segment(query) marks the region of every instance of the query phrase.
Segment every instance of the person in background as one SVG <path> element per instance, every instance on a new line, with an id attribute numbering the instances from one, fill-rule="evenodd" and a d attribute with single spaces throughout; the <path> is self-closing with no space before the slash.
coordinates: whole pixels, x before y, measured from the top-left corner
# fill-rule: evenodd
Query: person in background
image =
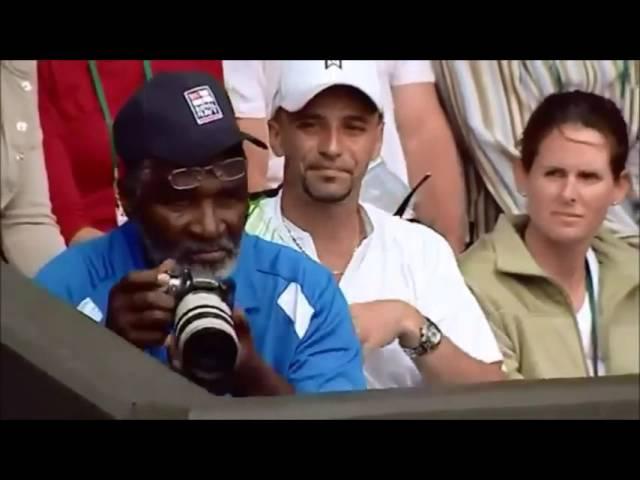
<path id="1" fill-rule="evenodd" d="M 218 79 L 222 79 L 222 66 L 219 60 L 47 60 L 37 62 L 40 87 L 39 104 L 44 138 L 43 142 L 53 210 L 67 243 L 75 243 L 102 235 L 124 221 L 124 215 L 115 193 L 114 185 L 123 167 L 114 152 L 111 136 L 111 123 L 126 100 L 147 80 L 158 72 L 195 70 L 209 73 Z"/>
<path id="2" fill-rule="evenodd" d="M 483 312 L 464 282 L 451 248 L 444 238 L 426 226 L 407 221 L 359 200 L 361 184 L 369 163 L 379 155 L 383 137 L 384 103 L 375 62 L 343 61 L 340 67 L 317 61 L 284 61 L 269 122 L 270 141 L 274 153 L 285 158 L 283 187 L 277 195 L 254 201 L 246 230 L 266 239 L 292 247 L 324 265 L 332 271 L 351 307 L 352 317 L 365 353 L 365 372 L 369 388 L 415 387 L 427 383 L 468 383 L 505 379 L 501 369 L 502 356 Z"/>
<path id="3" fill-rule="evenodd" d="M 124 105 L 114 123 L 114 139 L 117 150 L 127 168 L 119 183 L 123 206 L 130 220 L 102 237 L 70 247 L 41 270 L 35 280 L 54 295 L 76 307 L 96 321 L 159 360 L 189 376 L 176 341 L 176 297 L 167 292 L 168 271 L 191 270 L 196 278 L 230 280 L 236 285 L 232 327 L 241 346 L 227 390 L 214 389 L 215 393 L 229 393 L 235 396 L 274 395 L 359 390 L 365 388 L 361 351 L 344 297 L 326 269 L 293 250 L 244 233 L 248 204 L 246 165 L 242 144 L 246 139 L 266 149 L 266 145 L 239 130 L 229 100 L 221 84 L 202 72 L 158 73 Z M 180 331 L 196 330 L 200 325 L 191 322 Z"/>
<path id="4" fill-rule="evenodd" d="M 381 152 L 381 161 L 371 163 L 369 173 L 364 181 L 363 197 L 386 196 L 379 205 L 391 213 L 397 208 L 404 195 L 428 173 L 433 177 L 428 184 L 418 189 L 416 196 L 415 213 L 418 220 L 442 233 L 457 253 L 463 250 L 466 239 L 466 208 L 464 190 L 464 178 L 460 160 L 448 122 L 438 100 L 430 61 L 400 61 L 377 61 L 377 74 L 382 86 L 382 100 L 385 110 L 384 140 Z M 240 126 L 262 139 L 267 139 L 267 121 L 281 66 L 288 61 L 225 61 L 223 65 L 225 80 Z M 281 183 L 283 174 L 283 159 L 249 146 L 247 150 L 249 161 L 250 189 L 256 191 L 276 187 Z M 342 60 L 326 60 L 326 64 L 341 65 Z"/>
<path id="5" fill-rule="evenodd" d="M 518 216 L 501 216 L 493 232 L 483 237 L 461 257 L 461 267 L 466 280 L 483 307 L 493 327 L 503 352 L 509 378 L 528 378 L 579 377 L 638 373 L 640 358 L 640 317 L 639 251 L 618 238 L 603 225 L 608 209 L 625 199 L 630 181 L 625 165 L 629 147 L 627 125 L 614 102 L 592 93 L 573 91 L 549 95 L 533 112 L 524 130 L 520 158 L 513 164 L 517 188 L 526 200 L 526 214 Z"/>
<path id="6" fill-rule="evenodd" d="M 42 138 L 37 103 L 38 89 L 36 61 L 0 60 L 0 193 L 1 245 L 0 252 L 3 258 L 27 276 L 33 276 L 40 267 L 63 250 L 65 245 L 51 208 L 42 147 Z"/>
<path id="7" fill-rule="evenodd" d="M 492 230 L 500 213 L 511 215 L 524 214 L 525 200 L 518 192 L 513 174 L 513 164 L 519 157 L 518 141 L 531 113 L 544 98 L 553 93 L 576 89 L 600 94 L 614 101 L 621 111 L 627 123 L 630 145 L 627 166 L 633 184 L 626 199 L 609 208 L 605 223 L 630 244 L 638 246 L 639 234 L 638 221 L 633 212 L 633 199 L 640 199 L 639 169 L 640 155 L 640 60 L 589 60 L 521 61 L 432 61 L 437 80 L 437 85 L 465 162 L 468 190 L 470 226 L 470 237 L 474 242 L 481 235 Z"/>

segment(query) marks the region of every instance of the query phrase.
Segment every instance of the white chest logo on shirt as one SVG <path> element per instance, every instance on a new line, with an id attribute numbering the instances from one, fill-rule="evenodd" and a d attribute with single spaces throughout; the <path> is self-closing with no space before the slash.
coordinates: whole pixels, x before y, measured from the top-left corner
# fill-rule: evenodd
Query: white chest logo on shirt
<path id="1" fill-rule="evenodd" d="M 207 86 L 200 86 L 184 92 L 184 95 L 197 123 L 201 125 L 220 119 L 223 117 L 222 111 L 211 89 Z"/>
<path id="2" fill-rule="evenodd" d="M 95 321 L 99 323 L 102 319 L 103 315 L 101 311 L 97 306 L 91 299 L 87 297 L 76 307 L 77 309 L 88 316 Z"/>
<path id="3" fill-rule="evenodd" d="M 294 324 L 294 328 L 299 338 L 303 338 L 309 327 L 311 319 L 314 313 L 313 307 L 311 306 L 303 293 L 300 285 L 296 283 L 291 283 L 283 292 L 278 299 L 277 303 L 284 311 Z"/>

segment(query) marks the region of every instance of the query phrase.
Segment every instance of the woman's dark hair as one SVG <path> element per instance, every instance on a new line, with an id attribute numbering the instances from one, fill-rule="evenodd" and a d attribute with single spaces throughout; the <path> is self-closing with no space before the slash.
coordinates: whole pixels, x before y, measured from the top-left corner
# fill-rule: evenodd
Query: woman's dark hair
<path id="1" fill-rule="evenodd" d="M 624 169 L 627 160 L 629 148 L 629 141 L 626 122 L 620 111 L 614 102 L 606 98 L 596 94 L 576 90 L 576 91 L 556 93 L 548 96 L 542 102 L 533 112 L 524 130 L 521 143 L 522 155 L 521 160 L 525 171 L 529 172 L 538 153 L 539 146 L 552 130 L 565 124 L 577 124 L 596 130 L 605 136 L 608 140 L 611 152 L 610 165 L 614 178 L 618 178 Z"/>

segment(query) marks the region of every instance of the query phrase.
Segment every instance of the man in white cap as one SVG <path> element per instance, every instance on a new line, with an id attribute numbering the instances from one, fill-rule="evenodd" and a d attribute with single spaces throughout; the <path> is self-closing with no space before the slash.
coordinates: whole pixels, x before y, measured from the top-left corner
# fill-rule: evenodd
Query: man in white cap
<path id="1" fill-rule="evenodd" d="M 393 213 L 409 191 L 429 172 L 433 177 L 427 187 L 419 188 L 415 194 L 415 208 L 410 209 L 418 220 L 442 233 L 458 254 L 464 249 L 467 231 L 464 175 L 461 161 L 449 123 L 439 101 L 431 62 L 426 60 L 376 60 L 376 73 L 381 89 L 380 97 L 386 113 L 381 154 L 370 165 L 361 190 L 361 199 Z M 225 85 L 233 104 L 238 123 L 243 130 L 267 141 L 267 127 L 273 96 L 278 84 L 281 67 L 290 61 L 276 60 L 223 60 Z M 247 144 L 249 187 L 254 192 L 278 186 L 282 183 L 284 159 L 273 152 L 267 152 Z"/>
<path id="2" fill-rule="evenodd" d="M 283 64 L 279 85 L 274 98 L 269 129 L 271 149 L 285 159 L 283 188 L 269 197 L 254 201 L 246 229 L 272 241 L 291 246 L 323 264 L 331 270 L 351 306 L 351 313 L 365 353 L 365 372 L 370 389 L 419 386 L 423 381 L 450 383 L 477 382 L 503 379 L 501 353 L 487 321 L 474 297 L 467 288 L 457 266 L 453 251 L 444 238 L 427 227 L 398 218 L 376 207 L 359 201 L 361 184 L 369 163 L 379 155 L 382 141 L 384 118 L 375 62 L 357 61 L 288 61 Z"/>

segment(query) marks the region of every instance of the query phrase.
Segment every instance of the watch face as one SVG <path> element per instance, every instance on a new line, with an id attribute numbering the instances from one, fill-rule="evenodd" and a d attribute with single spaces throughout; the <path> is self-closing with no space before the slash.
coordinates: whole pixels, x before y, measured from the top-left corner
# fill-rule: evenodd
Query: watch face
<path id="1" fill-rule="evenodd" d="M 441 339 L 441 334 L 438 328 L 428 328 L 427 335 L 429 343 L 433 345 L 439 343 Z"/>
<path id="2" fill-rule="evenodd" d="M 421 340 L 419 345 L 414 348 L 404 348 L 405 353 L 413 359 L 423 355 L 435 349 L 440 343 L 442 339 L 442 333 L 436 325 L 427 320 L 420 330 L 420 334 Z"/>

